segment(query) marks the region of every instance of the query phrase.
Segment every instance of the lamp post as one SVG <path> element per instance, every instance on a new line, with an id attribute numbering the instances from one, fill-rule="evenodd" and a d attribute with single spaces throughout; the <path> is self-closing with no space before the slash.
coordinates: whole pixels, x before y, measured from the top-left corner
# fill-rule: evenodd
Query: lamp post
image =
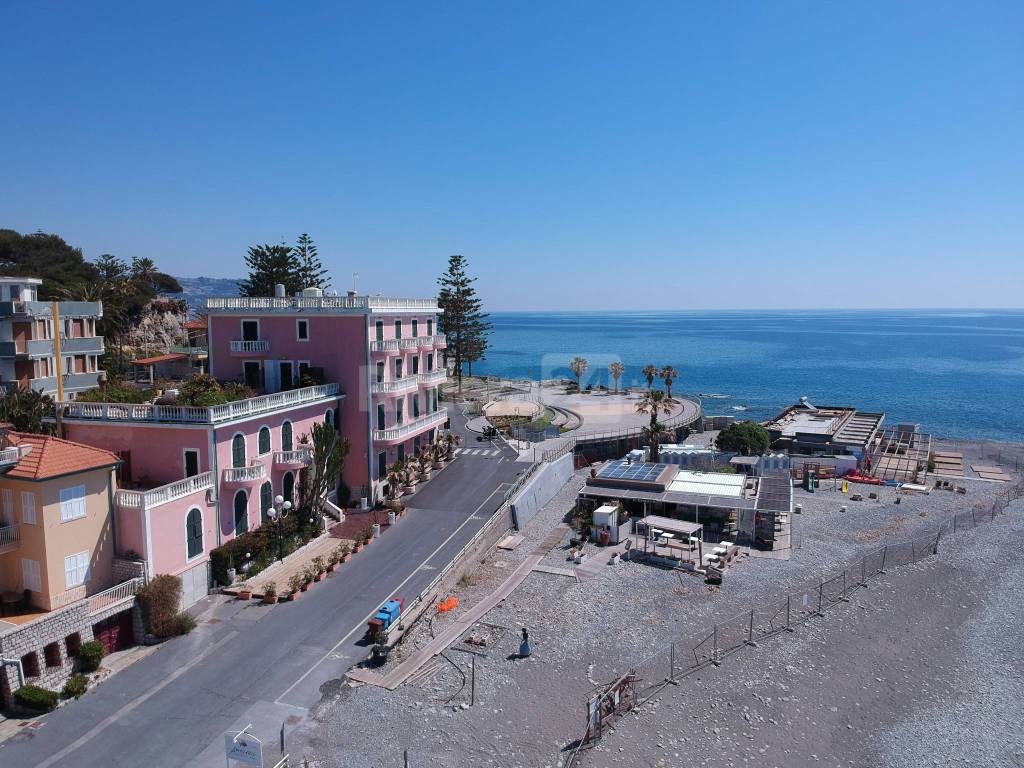
<path id="1" fill-rule="evenodd" d="M 274 498 L 272 507 L 266 511 L 268 516 L 275 524 L 275 528 L 277 536 L 279 560 L 283 562 L 283 519 L 287 517 L 292 508 L 292 503 L 284 499 L 282 495 L 278 495 Z"/>

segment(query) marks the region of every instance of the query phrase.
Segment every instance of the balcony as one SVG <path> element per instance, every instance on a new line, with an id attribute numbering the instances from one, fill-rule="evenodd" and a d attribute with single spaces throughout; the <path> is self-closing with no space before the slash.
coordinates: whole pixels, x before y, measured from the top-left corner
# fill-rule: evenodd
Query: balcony
<path id="1" fill-rule="evenodd" d="M 371 383 L 371 392 L 374 394 L 397 394 L 410 391 L 417 389 L 419 383 L 419 379 L 417 375 L 413 374 L 396 380 L 386 381 L 375 381 Z"/>
<path id="2" fill-rule="evenodd" d="M 448 378 L 444 369 L 436 369 L 436 370 L 418 374 L 419 384 L 424 385 L 433 385 L 444 382 Z"/>
<path id="3" fill-rule="evenodd" d="M 254 463 L 248 466 L 237 468 L 228 468 L 223 471 L 223 483 L 235 485 L 257 483 L 265 480 L 267 476 L 266 465 L 262 463 Z"/>
<path id="4" fill-rule="evenodd" d="M 269 340 L 232 340 L 230 343 L 230 353 L 234 355 L 261 355 L 269 353 L 270 345 Z"/>
<path id="5" fill-rule="evenodd" d="M 144 578 L 138 577 L 129 580 L 103 591 L 88 597 L 88 613 L 92 615 L 116 607 L 121 604 L 129 604 L 133 602 L 137 593 L 145 583 Z"/>
<path id="6" fill-rule="evenodd" d="M 0 525 L 0 553 L 16 550 L 20 545 L 20 528 L 19 524 L 8 524 L 4 525 Z"/>
<path id="7" fill-rule="evenodd" d="M 312 297 L 295 296 L 291 297 L 213 297 L 206 299 L 206 308 L 209 313 L 254 312 L 279 313 L 284 314 L 293 313 L 297 310 L 316 312 L 361 314 L 374 311 L 386 313 L 411 312 L 435 314 L 441 311 L 436 299 L 394 298 L 375 296 L 328 296 Z"/>
<path id="8" fill-rule="evenodd" d="M 208 347 L 204 345 L 200 346 L 178 345 L 170 345 L 169 352 L 173 354 L 183 354 L 191 356 L 200 357 L 208 356 Z"/>
<path id="9" fill-rule="evenodd" d="M 19 447 L 16 446 L 0 450 L 0 469 L 5 469 L 12 465 L 17 464 L 21 456 L 21 451 Z"/>
<path id="10" fill-rule="evenodd" d="M 95 336 L 91 337 L 61 337 L 61 354 L 81 354 L 85 353 L 90 354 L 102 355 L 104 351 L 104 337 L 100 336 Z M 46 340 L 49 344 L 52 349 L 52 340 Z"/>
<path id="11" fill-rule="evenodd" d="M 382 430 L 373 430 L 373 440 L 379 442 L 394 442 L 446 422 L 448 417 L 446 408 L 442 408 L 434 413 L 425 415 L 400 425 Z"/>
<path id="12" fill-rule="evenodd" d="M 423 348 L 442 347 L 442 348 L 446 346 L 446 336 L 441 334 L 419 337 L 419 346 Z"/>
<path id="13" fill-rule="evenodd" d="M 371 342 L 371 352 L 396 352 L 418 348 L 419 344 L 419 339 L 414 337 L 413 338 L 393 339 L 376 340 Z"/>
<path id="14" fill-rule="evenodd" d="M 443 349 L 447 348 L 447 337 L 443 334 L 439 334 L 434 336 L 433 346 L 439 349 Z"/>
<path id="15" fill-rule="evenodd" d="M 46 301 L 20 301 L 0 301 L 0 317 L 17 316 L 40 317 L 52 317 L 52 302 Z M 59 311 L 62 317 L 102 317 L 102 302 L 62 301 L 59 304 Z"/>
<path id="16" fill-rule="evenodd" d="M 190 495 L 194 493 L 212 488 L 214 484 L 214 477 L 213 472 L 206 472 L 198 475 L 145 491 L 119 489 L 115 495 L 115 502 L 119 507 L 146 510 Z"/>
<path id="17" fill-rule="evenodd" d="M 306 466 L 311 462 L 311 452 L 307 449 L 289 451 L 276 451 L 273 455 L 273 464 L 275 468 L 294 468 Z"/>
<path id="18" fill-rule="evenodd" d="M 209 407 L 110 403 L 91 403 L 71 401 L 58 403 L 65 419 L 75 419 L 124 422 L 215 424 L 275 411 L 281 408 L 345 397 L 338 384 L 334 383 L 280 392 Z"/>

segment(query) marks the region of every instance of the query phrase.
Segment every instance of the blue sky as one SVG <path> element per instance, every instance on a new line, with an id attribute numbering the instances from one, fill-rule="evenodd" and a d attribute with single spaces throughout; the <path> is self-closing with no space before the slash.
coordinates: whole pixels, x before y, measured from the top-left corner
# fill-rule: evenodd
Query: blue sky
<path id="1" fill-rule="evenodd" d="M 450 252 L 468 256 L 488 308 L 499 310 L 761 307 L 1021 306 L 1024 281 L 1024 5 L 1018 2 L 910 3 L 601 3 L 268 3 L 5 3 L 0 10 L 3 115 L 0 121 L 0 227 L 58 232 L 93 258 L 104 252 L 153 258 L 173 275 L 241 276 L 247 246 L 312 233 L 340 290 L 359 272 L 359 291 L 427 295 Z"/>

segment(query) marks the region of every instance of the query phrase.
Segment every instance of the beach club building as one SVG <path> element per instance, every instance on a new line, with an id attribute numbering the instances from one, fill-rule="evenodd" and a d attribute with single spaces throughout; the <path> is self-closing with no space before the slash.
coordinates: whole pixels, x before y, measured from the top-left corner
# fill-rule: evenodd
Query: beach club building
<path id="1" fill-rule="evenodd" d="M 66 438 L 110 451 L 120 462 L 120 483 L 113 496 L 119 551 L 136 553 L 146 564 L 148 575 L 167 574 L 180 575 L 183 583 L 183 606 L 188 606 L 207 594 L 209 551 L 243 532 L 259 527 L 277 494 L 294 501 L 301 469 L 310 464 L 310 455 L 301 441 L 318 421 L 336 425 L 345 396 L 336 383 L 287 390 L 209 407 L 174 405 L 67 402 L 59 405 L 61 427 Z"/>
<path id="2" fill-rule="evenodd" d="M 432 440 L 448 421 L 447 409 L 439 406 L 439 386 L 447 380 L 444 362 L 445 336 L 438 333 L 437 320 L 440 310 L 435 299 L 413 299 L 358 295 L 326 296 L 318 289 L 309 289 L 288 297 L 280 285 L 275 297 L 235 297 L 206 299 L 210 371 L 217 379 L 245 381 L 249 386 L 269 392 L 289 391 L 307 374 L 337 385 L 345 395 L 340 408 L 340 431 L 351 443 L 343 477 L 354 498 L 379 499 L 389 465 L 413 455 Z"/>

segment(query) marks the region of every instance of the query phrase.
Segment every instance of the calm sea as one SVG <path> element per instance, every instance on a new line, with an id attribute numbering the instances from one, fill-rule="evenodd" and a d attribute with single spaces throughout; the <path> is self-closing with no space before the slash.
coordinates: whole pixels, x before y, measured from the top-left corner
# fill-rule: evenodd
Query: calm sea
<path id="1" fill-rule="evenodd" d="M 674 390 L 685 393 L 722 393 L 730 399 L 705 400 L 705 411 L 762 420 L 805 394 L 814 403 L 886 411 L 888 423 L 912 421 L 938 436 L 1024 441 L 1024 311 L 1000 310 L 866 311 L 715 311 L 591 313 L 493 313 L 494 329 L 486 360 L 474 366 L 474 372 L 517 378 L 571 377 L 567 362 L 578 354 L 590 362 L 585 379 L 595 385 L 610 383 L 607 365 L 616 359 L 626 365 L 624 383 L 641 384 L 640 370 L 646 363 L 674 366 L 681 374 Z"/>

